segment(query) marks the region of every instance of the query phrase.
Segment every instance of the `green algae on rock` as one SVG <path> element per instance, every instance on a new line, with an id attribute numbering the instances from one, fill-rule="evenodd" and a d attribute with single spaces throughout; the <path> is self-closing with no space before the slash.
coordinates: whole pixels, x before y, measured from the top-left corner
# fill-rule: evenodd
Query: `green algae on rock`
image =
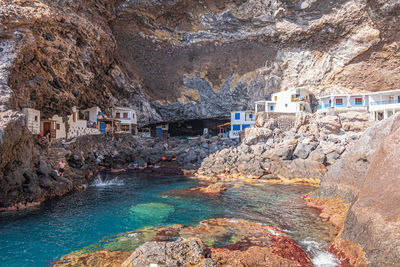
<path id="1" fill-rule="evenodd" d="M 154 223 L 162 223 L 169 215 L 175 211 L 175 208 L 171 205 L 163 203 L 147 203 L 145 204 L 139 204 L 131 207 L 130 211 L 132 214 L 132 218 L 134 219 L 138 219 L 144 221 L 150 221 Z"/>

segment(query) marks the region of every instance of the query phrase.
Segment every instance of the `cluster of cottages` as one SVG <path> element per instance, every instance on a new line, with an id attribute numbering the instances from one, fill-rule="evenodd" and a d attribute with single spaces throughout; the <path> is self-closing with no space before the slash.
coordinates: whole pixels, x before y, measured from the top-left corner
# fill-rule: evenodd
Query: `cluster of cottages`
<path id="1" fill-rule="evenodd" d="M 372 93 L 333 95 L 320 98 L 316 107 L 312 107 L 311 99 L 312 95 L 307 89 L 293 89 L 273 94 L 265 100 L 255 102 L 255 111 L 239 111 L 231 113 L 231 119 L 229 135 L 230 138 L 238 138 L 241 131 L 255 124 L 255 113 L 260 112 L 287 114 L 295 114 L 301 112 L 318 112 L 328 114 L 344 112 L 351 110 L 356 111 L 366 112 L 370 114 L 372 120 L 383 120 L 400 111 L 400 89 L 396 90 L 384 91 Z"/>
<path id="2" fill-rule="evenodd" d="M 72 115 L 68 115 L 66 119 L 58 115 L 54 115 L 53 117 L 46 119 L 41 119 L 41 114 L 39 110 L 29 108 L 25 108 L 23 111 L 26 117 L 26 127 L 34 134 L 41 134 L 46 137 L 49 133 L 50 139 L 69 139 L 85 135 L 104 134 L 108 132 L 128 132 L 135 135 L 137 131 L 137 116 L 135 110 L 130 108 L 116 107 L 112 109 L 112 117 L 106 117 L 99 107 L 95 107 L 80 111 L 76 107 L 72 107 Z"/>
<path id="3" fill-rule="evenodd" d="M 380 120 L 385 119 L 397 112 L 400 112 L 400 90 L 395 90 L 370 93 L 352 94 L 334 95 L 318 98 L 318 105 L 315 105 L 317 99 L 312 100 L 313 95 L 306 89 L 290 89 L 290 90 L 274 93 L 265 100 L 255 102 L 255 111 L 241 111 L 231 112 L 231 117 L 230 122 L 217 126 L 220 130 L 220 137 L 239 138 L 240 133 L 245 129 L 255 124 L 255 114 L 259 112 L 276 113 L 277 115 L 284 114 L 294 114 L 302 112 L 306 112 L 310 113 L 317 112 L 325 114 L 333 114 L 352 110 L 370 113 L 371 120 Z M 130 108 L 116 107 L 113 108 L 110 117 L 105 116 L 99 107 L 95 107 L 79 111 L 75 106 L 71 114 L 65 118 L 55 114 L 52 118 L 45 119 L 41 119 L 40 111 L 28 108 L 24 109 L 27 128 L 34 134 L 41 134 L 45 136 L 49 134 L 52 139 L 69 139 L 84 135 L 104 134 L 108 132 L 126 132 L 144 137 L 151 137 L 152 135 L 165 138 L 169 137 L 169 124 L 156 125 L 154 129 L 147 128 L 137 129 L 137 116 L 135 110 Z"/>

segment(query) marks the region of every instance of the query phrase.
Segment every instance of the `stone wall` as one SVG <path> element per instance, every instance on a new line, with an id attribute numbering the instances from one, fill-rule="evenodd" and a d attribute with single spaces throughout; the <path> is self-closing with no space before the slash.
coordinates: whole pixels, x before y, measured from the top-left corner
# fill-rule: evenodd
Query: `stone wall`
<path id="1" fill-rule="evenodd" d="M 269 119 L 273 119 L 276 123 L 278 128 L 279 128 L 283 131 L 288 131 L 294 127 L 295 126 L 296 118 L 296 113 L 282 113 L 270 112 L 272 113 L 266 112 L 258 112 L 256 115 L 256 126 L 261 127 L 263 127 L 265 123 L 267 123 Z"/>

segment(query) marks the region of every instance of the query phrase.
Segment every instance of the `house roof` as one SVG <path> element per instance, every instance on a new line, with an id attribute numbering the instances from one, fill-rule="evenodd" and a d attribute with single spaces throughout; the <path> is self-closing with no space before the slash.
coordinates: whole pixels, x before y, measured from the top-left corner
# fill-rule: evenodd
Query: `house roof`
<path id="1" fill-rule="evenodd" d="M 228 122 L 227 123 L 219 125 L 216 126 L 220 128 L 230 126 L 231 124 L 232 123 Z"/>
<path id="2" fill-rule="evenodd" d="M 126 107 L 113 107 L 113 110 L 123 110 L 132 111 L 136 111 L 134 109 Z"/>
<path id="3" fill-rule="evenodd" d="M 369 93 L 369 95 L 373 95 L 384 94 L 396 93 L 400 93 L 400 89 L 397 89 L 393 90 L 381 91 L 377 92 Z"/>
<path id="4" fill-rule="evenodd" d="M 95 106 L 96 107 L 92 107 L 81 111 L 89 111 L 98 109 L 101 110 L 99 107 Z"/>

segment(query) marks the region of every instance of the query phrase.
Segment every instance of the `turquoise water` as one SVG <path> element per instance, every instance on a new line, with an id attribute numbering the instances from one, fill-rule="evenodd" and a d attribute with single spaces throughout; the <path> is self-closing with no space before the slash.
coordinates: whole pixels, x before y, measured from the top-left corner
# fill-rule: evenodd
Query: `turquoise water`
<path id="1" fill-rule="evenodd" d="M 16 213 L 0 214 L 0 266 L 44 266 L 69 253 L 98 242 L 104 237 L 145 227 L 177 223 L 195 226 L 201 220 L 220 217 L 249 219 L 277 226 L 284 230 L 303 246 L 313 257 L 325 249 L 329 239 L 329 225 L 320 220 L 316 211 L 306 207 L 300 197 L 314 188 L 306 186 L 262 185 L 246 185 L 229 187 L 227 192 L 217 199 L 204 198 L 176 197 L 167 193 L 172 189 L 189 187 L 198 185 L 195 180 L 183 177 L 157 177 L 140 174 L 124 174 L 117 177 L 103 175 L 102 181 L 97 181 L 84 191 L 75 192 L 69 195 L 46 202 L 37 209 Z M 320 247 L 316 253 L 316 246 Z"/>

